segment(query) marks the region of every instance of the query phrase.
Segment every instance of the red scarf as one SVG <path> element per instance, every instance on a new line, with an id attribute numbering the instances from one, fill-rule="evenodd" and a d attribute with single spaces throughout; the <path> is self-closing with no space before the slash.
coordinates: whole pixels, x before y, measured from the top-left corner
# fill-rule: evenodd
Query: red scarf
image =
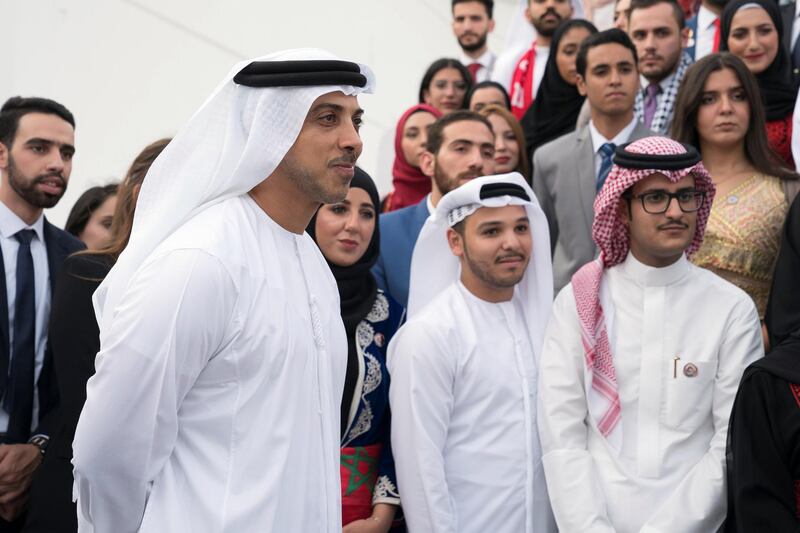
<path id="1" fill-rule="evenodd" d="M 536 43 L 534 42 L 530 49 L 523 55 L 517 63 L 512 78 L 510 95 L 511 105 L 511 111 L 518 120 L 521 120 L 526 111 L 533 101 L 533 93 L 534 69 L 536 57 Z"/>
<path id="2" fill-rule="evenodd" d="M 426 104 L 418 104 L 407 110 L 401 117 L 396 127 L 395 146 L 395 157 L 392 172 L 394 189 L 385 205 L 384 212 L 392 211 L 416 204 L 431 192 L 431 178 L 423 174 L 419 168 L 411 165 L 406 159 L 403 153 L 402 146 L 403 133 L 406 121 L 415 113 L 422 111 L 430 113 L 438 119 L 443 115 L 440 110 Z"/>

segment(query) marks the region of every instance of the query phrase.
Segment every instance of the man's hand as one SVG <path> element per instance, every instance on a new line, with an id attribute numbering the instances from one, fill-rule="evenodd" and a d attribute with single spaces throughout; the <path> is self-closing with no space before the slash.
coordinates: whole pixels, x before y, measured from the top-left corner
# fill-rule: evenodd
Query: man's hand
<path id="1" fill-rule="evenodd" d="M 11 445 L 0 445 L 0 516 L 5 517 L 3 507 L 15 508 L 19 499 L 26 500 L 28 496 L 22 497 L 31 485 L 33 474 L 41 463 L 42 459 L 41 453 L 38 447 L 32 444 L 13 444 Z"/>
<path id="2" fill-rule="evenodd" d="M 8 522 L 12 522 L 19 517 L 25 508 L 28 501 L 29 493 L 25 491 L 20 497 L 6 504 L 0 504 L 0 518 Z"/>
<path id="3" fill-rule="evenodd" d="M 386 524 L 372 518 L 357 520 L 352 522 L 343 527 L 343 533 L 387 533 L 392 523 Z"/>

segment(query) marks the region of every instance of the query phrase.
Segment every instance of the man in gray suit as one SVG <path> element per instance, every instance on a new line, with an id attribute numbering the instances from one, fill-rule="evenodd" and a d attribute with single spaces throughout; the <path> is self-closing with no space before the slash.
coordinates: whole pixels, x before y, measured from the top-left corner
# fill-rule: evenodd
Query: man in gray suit
<path id="1" fill-rule="evenodd" d="M 588 99 L 591 117 L 589 124 L 540 147 L 533 156 L 533 188 L 548 219 L 553 249 L 553 268 L 556 292 L 566 285 L 577 270 L 596 256 L 596 248 L 591 236 L 594 198 L 604 182 L 610 168 L 615 147 L 653 134 L 634 117 L 634 105 L 639 86 L 636 50 L 629 37 L 621 30 L 615 28 L 588 36 L 581 45 L 576 61 L 578 90 Z"/>

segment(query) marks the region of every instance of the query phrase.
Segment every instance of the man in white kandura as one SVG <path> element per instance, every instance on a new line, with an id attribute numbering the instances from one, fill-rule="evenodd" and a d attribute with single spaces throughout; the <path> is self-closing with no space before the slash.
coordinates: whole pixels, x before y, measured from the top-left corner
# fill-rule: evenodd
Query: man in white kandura
<path id="1" fill-rule="evenodd" d="M 321 50 L 304 49 L 282 52 L 238 65 L 153 163 L 139 196 L 130 243 L 94 297 L 102 339 L 95 376 L 88 382 L 87 397 L 74 440 L 75 490 L 81 532 L 341 532 L 339 469 L 339 419 L 347 350 L 335 282 L 315 242 L 303 231 L 319 205 L 344 199 L 362 146 L 358 133 L 362 112 L 355 96 L 372 88 L 372 75 L 366 67 L 340 60 Z"/>
<path id="2" fill-rule="evenodd" d="M 544 344 L 539 381 L 541 442 L 548 488 L 560 533 L 715 533 L 726 517 L 725 452 L 729 416 L 743 369 L 763 354 L 760 323 L 754 303 L 743 291 L 707 270 L 692 265 L 687 259 L 700 247 L 714 196 L 714 187 L 696 149 L 663 137 L 646 137 L 616 150 L 613 167 L 594 204 L 593 237 L 600 251 L 600 258 L 583 266 L 556 298 Z"/>
<path id="3" fill-rule="evenodd" d="M 391 374 L 392 443 L 403 510 L 411 533 L 546 533 L 555 531 L 542 468 L 536 414 L 537 361 L 552 300 L 552 274 L 547 223 L 533 193 L 521 175 L 515 173 L 474 179 L 444 196 L 422 230 L 412 258 L 408 323 L 398 331 L 389 348 L 389 366 Z"/>

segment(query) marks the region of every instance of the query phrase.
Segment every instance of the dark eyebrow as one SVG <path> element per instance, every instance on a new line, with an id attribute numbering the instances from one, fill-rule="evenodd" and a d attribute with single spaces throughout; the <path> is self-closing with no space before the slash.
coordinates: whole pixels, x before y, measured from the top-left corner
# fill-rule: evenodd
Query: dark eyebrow
<path id="1" fill-rule="evenodd" d="M 323 110 L 331 110 L 337 112 L 344 112 L 345 110 L 344 106 L 338 104 L 328 103 L 321 103 L 311 109 L 309 113 L 316 113 Z M 353 113 L 353 115 L 362 114 L 365 112 L 362 108 L 357 108 Z"/>
<path id="2" fill-rule="evenodd" d="M 370 202 L 362 202 L 361 205 L 362 208 L 371 208 L 369 209 L 375 210 L 375 209 L 374 205 Z"/>
<path id="3" fill-rule="evenodd" d="M 61 144 L 53 140 L 41 138 L 31 138 L 26 141 L 24 145 L 44 145 L 49 146 L 56 145 L 61 149 L 65 149 L 70 152 L 75 153 L 75 148 L 73 145 L 66 143 Z"/>

